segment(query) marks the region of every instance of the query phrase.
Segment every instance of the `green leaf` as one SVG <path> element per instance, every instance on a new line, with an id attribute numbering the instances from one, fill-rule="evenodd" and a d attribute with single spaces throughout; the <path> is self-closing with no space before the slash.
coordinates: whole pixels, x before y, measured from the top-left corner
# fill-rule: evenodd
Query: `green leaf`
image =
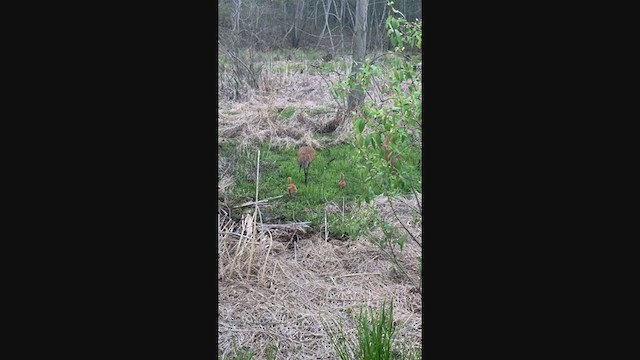
<path id="1" fill-rule="evenodd" d="M 365 141 L 365 146 L 368 146 L 372 144 L 372 134 L 370 134 L 366 136 Z"/>
<path id="2" fill-rule="evenodd" d="M 374 138 L 376 147 L 380 148 L 381 144 L 382 144 L 382 138 L 380 133 L 378 132 L 376 132 Z"/>
<path id="3" fill-rule="evenodd" d="M 364 129 L 365 124 L 364 119 L 361 119 L 361 118 L 356 121 L 356 129 L 358 133 L 362 133 Z"/>

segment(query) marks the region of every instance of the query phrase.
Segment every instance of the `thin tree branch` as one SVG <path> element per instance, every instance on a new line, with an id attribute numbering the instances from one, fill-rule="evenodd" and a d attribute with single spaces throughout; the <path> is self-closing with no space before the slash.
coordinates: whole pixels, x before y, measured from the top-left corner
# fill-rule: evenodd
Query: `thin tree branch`
<path id="1" fill-rule="evenodd" d="M 406 227 L 402 221 L 400 220 L 394 207 L 393 206 L 392 201 L 390 197 L 387 197 L 387 199 L 389 203 L 395 218 L 397 218 L 396 219 L 404 229 L 416 243 L 417 244 L 422 248 L 422 245 Z"/>
<path id="2" fill-rule="evenodd" d="M 414 187 L 412 187 L 412 189 L 414 196 L 416 200 L 417 205 L 420 211 L 420 215 L 422 216 L 422 211 L 421 202 L 418 200 L 417 193 Z"/>

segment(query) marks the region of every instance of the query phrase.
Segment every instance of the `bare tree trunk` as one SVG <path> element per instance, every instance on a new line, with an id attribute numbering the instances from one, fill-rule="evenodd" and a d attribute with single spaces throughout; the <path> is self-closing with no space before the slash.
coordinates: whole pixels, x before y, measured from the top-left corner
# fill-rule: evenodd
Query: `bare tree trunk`
<path id="1" fill-rule="evenodd" d="M 371 33 L 372 38 L 368 40 L 371 45 L 368 49 L 373 50 L 384 51 L 386 43 L 388 36 L 386 36 L 386 28 L 387 6 L 386 4 L 383 4 L 379 7 L 374 7 L 374 8 L 370 25 L 375 31 L 375 36 Z"/>
<path id="2" fill-rule="evenodd" d="M 380 19 L 379 28 L 380 28 L 382 33 L 382 37 L 380 40 L 380 51 L 384 52 L 387 39 L 389 39 L 389 38 L 386 34 L 386 24 L 387 12 L 387 8 L 385 5 L 382 15 Z"/>
<path id="3" fill-rule="evenodd" d="M 360 71 L 365 58 L 367 41 L 366 42 L 367 26 L 367 20 L 368 0 L 357 0 L 356 7 L 355 35 L 354 44 L 354 48 L 353 63 L 351 77 L 355 80 Z M 348 110 L 351 111 L 362 105 L 364 98 L 364 92 L 361 86 L 357 86 L 349 92 L 348 106 Z"/>
<path id="4" fill-rule="evenodd" d="M 324 0 L 322 0 L 322 3 L 324 11 L 324 24 L 321 33 L 319 37 L 318 42 L 316 45 L 316 49 L 318 48 L 322 41 L 324 37 L 325 32 L 325 28 L 328 31 L 331 45 L 332 47 L 332 53 L 335 53 L 334 48 L 330 25 L 329 23 L 329 19 L 331 7 L 331 0 L 327 0 L 327 4 L 325 4 Z"/>
<path id="5" fill-rule="evenodd" d="M 345 18 L 345 20 L 344 22 L 350 25 L 350 30 L 355 31 L 355 17 L 353 13 L 352 9 L 349 3 L 347 2 L 346 8 L 347 10 L 348 20 L 351 20 L 347 22 Z"/>
<path id="6" fill-rule="evenodd" d="M 304 10 L 305 2 L 304 0 L 296 1 L 295 13 L 294 14 L 293 24 L 294 28 L 292 40 L 292 48 L 298 48 L 300 40 L 301 34 L 302 28 L 303 30 L 305 24 L 305 20 L 303 19 L 304 15 Z M 300 27 L 300 23 L 302 20 L 302 27 Z"/>
<path id="7" fill-rule="evenodd" d="M 340 7 L 340 12 L 339 16 L 340 22 L 340 27 L 341 45 L 340 47 L 341 53 L 344 53 L 344 34 L 345 28 L 344 24 L 345 12 L 345 1 L 341 0 Z"/>
<path id="8" fill-rule="evenodd" d="M 373 47 L 372 44 L 374 41 L 377 34 L 377 30 L 375 22 L 377 14 L 376 8 L 377 9 L 376 3 L 374 1 L 374 5 L 372 7 L 372 11 L 371 15 L 373 15 L 368 20 L 370 23 L 366 26 L 368 26 L 367 45 L 367 49 L 374 49 L 374 45 Z M 375 34 L 374 36 L 374 32 L 375 30 Z"/>
<path id="9" fill-rule="evenodd" d="M 298 47 L 302 31 L 306 25 L 306 22 L 304 18 L 304 14 L 305 0 L 295 2 L 294 13 L 290 28 L 286 33 L 283 38 L 283 43 L 291 32 L 291 45 L 294 49 Z M 282 3 L 284 3 L 285 15 L 286 19 L 286 0 Z M 300 26 L 300 22 L 302 22 L 302 26 Z"/>

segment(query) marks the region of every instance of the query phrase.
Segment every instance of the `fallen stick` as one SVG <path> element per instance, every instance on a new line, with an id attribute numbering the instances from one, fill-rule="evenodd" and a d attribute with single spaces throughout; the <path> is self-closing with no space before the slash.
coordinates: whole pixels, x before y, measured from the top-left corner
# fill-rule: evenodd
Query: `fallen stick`
<path id="1" fill-rule="evenodd" d="M 258 226 L 262 229 L 284 229 L 293 230 L 297 228 L 309 228 L 310 226 L 309 227 L 310 222 L 296 222 L 298 223 L 280 224 L 258 224 Z"/>
<path id="2" fill-rule="evenodd" d="M 367 275 L 382 275 L 381 273 L 377 272 L 375 273 L 356 273 L 343 275 L 335 276 L 337 278 L 348 277 L 352 276 Z"/>
<path id="3" fill-rule="evenodd" d="M 258 204 L 258 205 L 263 204 L 271 200 L 277 199 L 282 197 L 285 195 L 281 195 L 261 200 L 257 201 L 253 201 L 242 204 L 234 207 L 234 209 Z"/>

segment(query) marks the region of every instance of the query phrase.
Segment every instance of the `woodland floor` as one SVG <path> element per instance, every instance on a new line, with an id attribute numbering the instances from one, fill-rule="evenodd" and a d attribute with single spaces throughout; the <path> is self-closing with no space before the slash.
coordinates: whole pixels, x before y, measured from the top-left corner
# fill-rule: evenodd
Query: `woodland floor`
<path id="1" fill-rule="evenodd" d="M 421 280 L 418 268 L 422 248 L 409 240 L 399 258 L 408 276 L 400 276 L 378 246 L 363 238 L 349 239 L 327 237 L 326 232 L 299 230 L 294 233 L 279 229 L 251 228 L 255 220 L 249 215 L 233 219 L 219 204 L 218 215 L 218 346 L 219 358 L 230 358 L 235 346 L 253 350 L 256 359 L 265 359 L 265 352 L 270 346 L 277 348 L 277 359 L 334 359 L 335 354 L 323 329 L 323 322 L 339 322 L 350 335 L 355 336 L 355 320 L 361 306 L 380 307 L 383 301 L 393 301 L 398 344 L 422 348 L 422 307 Z M 268 141 L 275 146 L 298 146 L 304 143 L 311 144 L 318 149 L 324 149 L 345 140 L 350 128 L 338 128 L 337 103 L 329 93 L 327 80 L 336 81 L 337 75 L 313 74 L 311 63 L 298 63 L 299 70 L 284 74 L 271 71 L 292 63 L 280 60 L 263 69 L 262 90 L 249 90 L 233 101 L 228 88 L 219 90 L 218 114 L 219 118 L 218 138 L 221 142 L 234 141 L 245 147 Z M 416 206 L 416 199 L 410 197 L 393 199 L 401 220 L 418 240 L 422 241 L 422 224 L 414 224 L 408 208 Z M 233 180 L 224 176 L 219 168 L 218 192 L 233 191 Z M 381 197 L 373 201 L 385 216 L 392 216 L 386 201 Z M 277 114 L 290 107 L 295 110 L 289 121 L 283 122 Z M 246 237 L 231 234 L 244 233 Z M 398 226 L 394 218 L 389 221 Z M 261 224 L 259 217 L 254 223 Z M 291 241 L 297 235 L 297 242 Z"/>

